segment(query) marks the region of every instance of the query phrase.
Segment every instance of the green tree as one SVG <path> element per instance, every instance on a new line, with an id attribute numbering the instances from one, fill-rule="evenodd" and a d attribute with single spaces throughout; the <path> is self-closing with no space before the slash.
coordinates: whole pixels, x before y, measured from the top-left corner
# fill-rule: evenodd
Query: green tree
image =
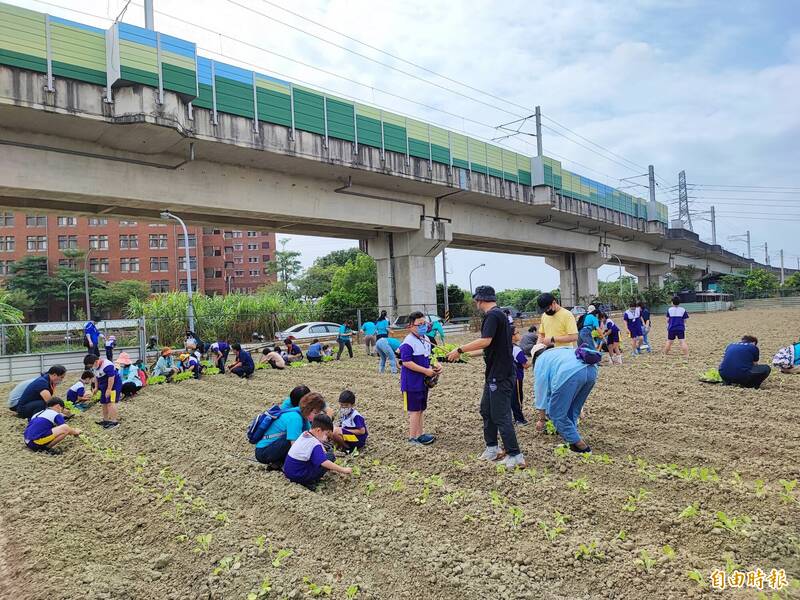
<path id="1" fill-rule="evenodd" d="M 19 310 L 25 315 L 27 315 L 34 310 L 34 303 L 33 301 L 24 290 L 18 290 L 11 292 L 6 292 L 6 303 Z"/>
<path id="2" fill-rule="evenodd" d="M 785 279 L 784 286 L 785 289 L 795 291 L 800 290 L 800 271 L 794 273 Z"/>
<path id="3" fill-rule="evenodd" d="M 543 291 L 536 289 L 512 289 L 497 292 L 497 302 L 499 306 L 511 306 L 522 312 L 534 312 L 538 311 L 538 305 L 535 303 L 538 297 Z"/>
<path id="4" fill-rule="evenodd" d="M 606 282 L 602 281 L 598 282 L 598 294 L 596 298 L 600 303 L 617 308 L 628 307 L 631 301 L 639 300 L 640 296 L 638 286 L 633 277 L 629 276 L 624 276 L 616 281 Z"/>
<path id="5" fill-rule="evenodd" d="M 0 323 L 5 324 L 14 324 L 21 323 L 23 318 L 23 313 L 20 309 L 16 307 L 10 302 L 12 294 L 4 290 L 0 290 Z"/>
<path id="6" fill-rule="evenodd" d="M 473 303 L 468 291 L 462 289 L 453 283 L 448 286 L 448 300 L 451 318 L 467 317 L 471 315 L 473 311 Z M 437 311 L 440 316 L 444 317 L 444 285 L 438 282 L 436 289 L 437 297 Z"/>
<path id="7" fill-rule="evenodd" d="M 33 310 L 47 307 L 50 299 L 57 291 L 58 284 L 49 274 L 47 268 L 47 258 L 38 256 L 27 256 L 13 263 L 10 267 L 11 274 L 6 285 L 9 292 L 24 292 L 33 304 Z"/>
<path id="8" fill-rule="evenodd" d="M 364 253 L 359 250 L 359 248 L 354 247 L 346 249 L 333 251 L 315 260 L 314 264 L 323 267 L 329 267 L 333 266 L 338 267 L 342 267 Z"/>
<path id="9" fill-rule="evenodd" d="M 377 271 L 375 261 L 368 255 L 361 253 L 355 259 L 348 262 L 337 270 L 332 281 L 331 291 L 320 301 L 320 308 L 327 319 L 334 321 L 340 321 L 346 318 L 354 318 L 356 308 L 361 308 L 363 319 L 377 318 L 378 291 L 377 286 Z"/>
<path id="10" fill-rule="evenodd" d="M 745 282 L 745 290 L 749 293 L 759 296 L 765 296 L 773 294 L 778 290 L 780 284 L 777 275 L 762 269 L 754 269 L 748 273 Z"/>
<path id="11" fill-rule="evenodd" d="M 107 284 L 104 288 L 95 289 L 91 294 L 92 305 L 102 311 L 109 311 L 114 313 L 118 313 L 128 306 L 129 302 L 132 300 L 142 301 L 149 297 L 150 293 L 149 287 L 146 282 L 135 280 L 123 280 Z"/>
<path id="12" fill-rule="evenodd" d="M 695 289 L 695 279 L 698 269 L 693 265 L 687 266 L 675 266 L 665 278 L 665 285 L 671 293 Z"/>
<path id="13" fill-rule="evenodd" d="M 356 247 L 343 250 L 337 250 L 315 260 L 314 264 L 307 269 L 300 278 L 295 279 L 294 286 L 300 298 L 313 299 L 321 298 L 330 292 L 333 278 L 337 270 L 356 258 L 363 253 Z"/>
<path id="14" fill-rule="evenodd" d="M 300 252 L 287 250 L 288 239 L 280 239 L 281 250 L 277 250 L 274 255 L 274 260 L 267 265 L 268 274 L 277 276 L 278 281 L 282 283 L 285 291 L 289 292 L 289 287 L 301 270 Z"/>
<path id="15" fill-rule="evenodd" d="M 719 285 L 722 292 L 734 295 L 734 297 L 742 297 L 744 294 L 747 276 L 744 274 L 732 273 L 721 276 L 719 280 Z"/>
<path id="16" fill-rule="evenodd" d="M 84 297 L 84 293 L 86 280 L 86 272 L 77 270 L 66 267 L 59 267 L 52 279 L 55 287 L 53 294 L 54 298 L 60 300 L 66 300 L 66 289 L 68 284 L 72 282 L 70 289 L 70 298 L 71 302 L 77 302 Z M 88 282 L 90 297 L 92 297 L 95 291 L 106 286 L 105 282 L 89 272 L 88 277 Z"/>

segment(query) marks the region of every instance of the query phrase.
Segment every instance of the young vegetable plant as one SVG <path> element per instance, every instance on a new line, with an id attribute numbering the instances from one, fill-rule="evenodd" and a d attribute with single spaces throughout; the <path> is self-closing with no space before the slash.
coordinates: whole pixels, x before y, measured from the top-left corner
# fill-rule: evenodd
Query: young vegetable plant
<path id="1" fill-rule="evenodd" d="M 639 558 L 634 561 L 636 565 L 642 568 L 646 573 L 650 573 L 655 565 L 656 561 L 649 553 L 646 549 L 642 549 L 639 554 Z"/>
<path id="2" fill-rule="evenodd" d="M 561 444 L 556 446 L 553 451 L 555 456 L 559 458 L 563 458 L 569 455 L 570 451 L 568 444 Z"/>
<path id="3" fill-rule="evenodd" d="M 500 493 L 495 490 L 491 490 L 489 494 L 491 501 L 492 506 L 501 507 L 505 505 L 506 499 L 502 497 Z"/>
<path id="4" fill-rule="evenodd" d="M 591 541 L 588 545 L 586 544 L 580 543 L 577 550 L 573 553 L 575 558 L 581 560 L 603 560 L 605 556 L 604 552 L 598 549 L 597 541 Z"/>
<path id="5" fill-rule="evenodd" d="M 223 512 L 219 511 L 214 514 L 214 519 L 215 521 L 224 525 L 228 525 L 229 519 L 226 512 Z"/>
<path id="6" fill-rule="evenodd" d="M 257 550 L 257 555 L 262 555 L 266 550 L 265 544 L 266 542 L 266 535 L 261 535 L 256 538 L 254 542 Z"/>
<path id="7" fill-rule="evenodd" d="M 392 492 L 401 492 L 405 490 L 405 484 L 402 479 L 398 479 L 393 482 L 393 483 L 390 489 L 391 489 Z"/>
<path id="8" fill-rule="evenodd" d="M 666 559 L 671 561 L 675 558 L 676 554 L 675 550 L 668 544 L 667 544 L 662 547 L 662 553 Z"/>
<path id="9" fill-rule="evenodd" d="M 744 533 L 744 529 L 751 523 L 751 519 L 746 516 L 729 516 L 724 512 L 718 510 L 715 514 L 716 517 L 713 523 L 713 527 L 723 529 L 735 533 Z"/>
<path id="10" fill-rule="evenodd" d="M 630 494 L 627 499 L 623 506 L 623 510 L 630 512 L 634 512 L 638 509 L 638 505 L 651 493 L 645 489 L 641 487 L 636 494 Z"/>
<path id="11" fill-rule="evenodd" d="M 365 486 L 365 493 L 368 498 L 378 487 L 373 481 L 369 481 Z"/>
<path id="12" fill-rule="evenodd" d="M 218 566 L 213 569 L 212 575 L 217 576 L 224 574 L 230 574 L 231 571 L 236 570 L 241 566 L 238 556 L 226 556 L 219 561 Z"/>
<path id="13" fill-rule="evenodd" d="M 694 502 L 689 505 L 679 514 L 679 518 L 687 519 L 696 517 L 699 513 L 699 502 Z"/>
<path id="14" fill-rule="evenodd" d="M 798 481 L 795 479 L 790 481 L 784 479 L 780 479 L 779 482 L 783 488 L 783 490 L 779 495 L 782 502 L 789 504 L 797 501 L 793 493 L 794 490 L 797 486 Z"/>
<path id="15" fill-rule="evenodd" d="M 767 488 L 764 481 L 760 479 L 754 481 L 754 492 L 756 497 L 761 498 L 765 497 L 767 494 Z"/>
<path id="16" fill-rule="evenodd" d="M 697 570 L 691 570 L 686 573 L 688 578 L 696 583 L 699 587 L 703 588 L 707 585 L 703 576 L 701 572 Z"/>
<path id="17" fill-rule="evenodd" d="M 346 600 L 354 600 L 357 596 L 359 592 L 359 586 L 356 584 L 351 584 L 345 591 L 345 596 Z"/>
<path id="18" fill-rule="evenodd" d="M 213 537 L 214 536 L 210 533 L 206 534 L 200 534 L 195 537 L 197 544 L 193 551 L 198 554 L 203 555 L 207 554 L 209 550 Z"/>
<path id="19" fill-rule="evenodd" d="M 426 504 L 430 495 L 430 488 L 426 485 L 422 490 L 421 494 L 414 498 L 414 502 L 420 505 Z"/>
<path id="20" fill-rule="evenodd" d="M 565 530 L 565 528 L 556 526 L 552 527 L 548 526 L 547 522 L 541 521 L 538 524 L 539 527 L 543 532 L 547 540 L 554 541 L 558 535 L 562 534 Z"/>
<path id="21" fill-rule="evenodd" d="M 441 500 L 449 506 L 459 503 L 461 499 L 465 497 L 465 493 L 461 491 L 455 491 L 442 496 Z"/>
<path id="22" fill-rule="evenodd" d="M 275 555 L 272 561 L 272 566 L 276 568 L 280 568 L 283 561 L 293 555 L 293 551 L 288 549 L 279 549 Z M 272 557 L 272 551 L 270 548 L 270 553 Z"/>
<path id="23" fill-rule="evenodd" d="M 516 530 L 520 528 L 524 519 L 524 512 L 521 508 L 513 506 L 515 507 L 509 507 L 509 513 L 511 518 L 511 522 L 512 528 Z"/>
<path id="24" fill-rule="evenodd" d="M 557 434 L 557 430 L 555 426 L 551 420 L 547 420 L 545 426 L 545 433 L 548 435 L 555 435 Z"/>
<path id="25" fill-rule="evenodd" d="M 254 592 L 251 592 L 247 595 L 246 600 L 259 600 L 267 596 L 271 592 L 272 588 L 271 582 L 268 577 L 266 577 L 261 583 L 258 590 Z"/>
<path id="26" fill-rule="evenodd" d="M 589 489 L 588 481 L 586 477 L 582 477 L 567 483 L 567 487 L 570 489 L 580 491 L 588 491 Z"/>
<path id="27" fill-rule="evenodd" d="M 332 593 L 332 588 L 330 585 L 326 585 L 320 586 L 311 581 L 309 577 L 304 577 L 303 581 L 308 585 L 308 593 L 313 597 L 319 597 L 323 596 L 330 597 Z"/>

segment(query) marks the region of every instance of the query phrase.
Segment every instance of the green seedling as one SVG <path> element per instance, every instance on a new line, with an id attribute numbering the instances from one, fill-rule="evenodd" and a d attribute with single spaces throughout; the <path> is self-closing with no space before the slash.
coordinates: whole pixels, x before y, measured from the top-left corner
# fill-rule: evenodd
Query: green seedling
<path id="1" fill-rule="evenodd" d="M 444 483 L 442 476 L 438 475 L 432 475 L 423 481 L 426 485 L 428 484 L 432 485 L 436 487 L 443 487 Z"/>
<path id="2" fill-rule="evenodd" d="M 509 512 L 511 519 L 511 524 L 513 529 L 519 529 L 524 519 L 524 512 L 521 508 L 517 507 L 509 507 Z"/>
<path id="3" fill-rule="evenodd" d="M 650 493 L 644 488 L 640 488 L 636 494 L 630 494 L 626 500 L 625 504 L 623 506 L 623 510 L 630 512 L 635 512 L 638 508 L 639 503 L 643 501 Z"/>
<path id="4" fill-rule="evenodd" d="M 548 435 L 555 435 L 557 434 L 557 430 L 555 426 L 551 420 L 547 420 L 545 426 L 545 433 Z"/>
<path id="5" fill-rule="evenodd" d="M 699 502 L 694 502 L 689 505 L 679 514 L 679 518 L 687 519 L 696 517 L 699 513 Z"/>
<path id="6" fill-rule="evenodd" d="M 696 570 L 691 570 L 686 573 L 688 578 L 696 583 L 699 587 L 703 588 L 707 586 L 705 579 L 700 571 Z"/>
<path id="7" fill-rule="evenodd" d="M 443 502 L 449 506 L 459 503 L 461 499 L 465 497 L 465 493 L 461 491 L 457 491 L 446 494 L 441 498 Z"/>
<path id="8" fill-rule="evenodd" d="M 726 556 L 725 571 L 727 575 L 731 575 L 734 571 L 739 570 L 743 567 L 737 563 L 736 563 L 730 555 Z"/>
<path id="9" fill-rule="evenodd" d="M 372 465 L 372 466 L 376 467 L 381 465 L 381 460 L 379 459 L 373 459 L 371 463 Z"/>
<path id="10" fill-rule="evenodd" d="M 642 458 L 636 458 L 635 463 L 637 467 L 637 471 L 646 478 L 651 481 L 657 480 L 658 474 L 651 468 L 646 460 Z"/>
<path id="11" fill-rule="evenodd" d="M 787 503 L 792 503 L 797 501 L 794 496 L 793 492 L 797 485 L 798 481 L 795 479 L 790 481 L 784 479 L 780 479 L 779 482 L 783 488 L 783 490 L 779 495 L 782 502 Z"/>
<path id="12" fill-rule="evenodd" d="M 571 520 L 571 516 L 563 514 L 558 511 L 554 511 L 554 523 L 558 526 L 564 526 Z"/>
<path id="13" fill-rule="evenodd" d="M 430 494 L 430 488 L 425 485 L 419 497 L 414 498 L 415 503 L 422 505 L 426 504 Z"/>
<path id="14" fill-rule="evenodd" d="M 613 464 L 613 459 L 606 453 L 597 454 L 593 453 L 584 453 L 580 455 L 581 459 L 584 463 L 605 464 Z"/>
<path id="15" fill-rule="evenodd" d="M 390 489 L 391 489 L 392 492 L 401 492 L 405 490 L 405 484 L 402 479 L 398 479 L 393 482 L 393 483 Z"/>
<path id="16" fill-rule="evenodd" d="M 312 597 L 319 597 L 324 596 L 329 597 L 332 593 L 332 588 L 330 585 L 326 585 L 320 586 L 316 584 L 307 577 L 304 577 L 303 581 L 307 584 L 309 589 L 308 592 Z"/>
<path id="17" fill-rule="evenodd" d="M 627 534 L 625 530 L 620 530 L 615 538 L 621 541 L 625 541 L 627 538 Z"/>
<path id="18" fill-rule="evenodd" d="M 667 544 L 662 547 L 662 552 L 666 559 L 671 561 L 675 558 L 676 554 L 675 550 L 669 545 Z"/>
<path id="19" fill-rule="evenodd" d="M 761 498 L 765 497 L 767 494 L 767 488 L 764 481 L 760 479 L 754 481 L 754 492 L 756 497 Z"/>
<path id="20" fill-rule="evenodd" d="M 195 537 L 197 544 L 193 551 L 198 554 L 203 555 L 207 554 L 209 550 L 213 537 L 214 536 L 210 533 L 206 534 L 200 534 Z"/>
<path id="21" fill-rule="evenodd" d="M 733 485 L 740 485 L 743 483 L 742 478 L 739 472 L 735 471 L 732 473 L 732 477 L 730 481 Z"/>
<path id="22" fill-rule="evenodd" d="M 211 376 L 220 374 L 220 369 L 216 367 L 208 367 L 203 371 L 203 375 Z"/>
<path id="23" fill-rule="evenodd" d="M 604 552 L 598 549 L 597 541 L 591 541 L 588 545 L 586 544 L 580 543 L 577 550 L 573 553 L 575 558 L 581 560 L 603 560 L 605 556 Z"/>
<path id="24" fill-rule="evenodd" d="M 567 487 L 570 489 L 580 491 L 588 491 L 589 487 L 588 482 L 586 477 L 582 477 L 567 483 Z"/>
<path id="25" fill-rule="evenodd" d="M 635 560 L 635 564 L 643 569 L 647 573 L 651 572 L 656 563 L 655 559 L 652 557 L 646 549 L 642 549 L 639 554 L 639 558 Z"/>
<path id="26" fill-rule="evenodd" d="M 563 458 L 569 455 L 570 451 L 569 446 L 565 444 L 561 444 L 556 446 L 553 451 L 555 456 L 559 458 Z"/>
<path id="27" fill-rule="evenodd" d="M 183 381 L 188 380 L 194 377 L 194 373 L 187 371 L 176 374 L 173 378 L 173 382 L 181 382 Z"/>
<path id="28" fill-rule="evenodd" d="M 737 517 L 733 516 L 729 516 L 724 512 L 718 510 L 715 514 L 716 517 L 713 523 L 713 527 L 723 529 L 735 533 L 743 533 L 745 528 L 751 523 L 751 519 L 746 516 L 741 516 Z"/>
<path id="29" fill-rule="evenodd" d="M 221 511 L 215 513 L 214 516 L 215 521 L 216 521 L 224 525 L 226 525 L 229 521 L 229 519 L 226 513 Z"/>
<path id="30" fill-rule="evenodd" d="M 175 540 L 179 543 L 184 543 L 188 540 L 188 536 L 185 534 L 181 534 L 176 536 Z"/>
<path id="31" fill-rule="evenodd" d="M 507 470 L 506 466 L 502 464 L 497 464 L 496 467 L 496 472 L 498 475 L 502 475 L 506 474 Z"/>
<path id="32" fill-rule="evenodd" d="M 356 476 L 360 476 L 361 474 L 361 468 L 357 465 L 355 465 L 351 467 L 352 469 L 352 475 Z"/>
<path id="33" fill-rule="evenodd" d="M 293 555 L 293 551 L 288 549 L 279 549 L 274 557 L 272 561 L 272 566 L 276 568 L 280 568 L 283 561 Z"/>
<path id="34" fill-rule="evenodd" d="M 258 590 L 254 592 L 250 592 L 247 596 L 247 600 L 259 600 L 267 596 L 271 592 L 272 588 L 271 582 L 268 577 L 266 577 L 261 583 Z"/>
<path id="35" fill-rule="evenodd" d="M 263 554 L 266 550 L 265 544 L 266 542 L 266 535 L 259 535 L 255 540 L 255 545 L 259 556 Z"/>
<path id="36" fill-rule="evenodd" d="M 368 498 L 375 490 L 378 486 L 372 481 L 369 481 L 365 486 L 365 493 Z"/>
<path id="37" fill-rule="evenodd" d="M 499 507 L 504 506 L 506 502 L 505 498 L 503 498 L 501 494 L 495 490 L 491 490 L 489 494 L 491 501 L 492 506 Z"/>
<path id="38" fill-rule="evenodd" d="M 455 459 L 452 461 L 454 466 L 460 469 L 464 468 L 466 466 L 464 462 L 463 462 L 459 460 Z"/>
<path id="39" fill-rule="evenodd" d="M 213 569 L 212 575 L 217 576 L 224 574 L 230 574 L 231 571 L 240 568 L 241 564 L 236 556 L 226 556 L 219 561 L 218 566 Z"/>
<path id="40" fill-rule="evenodd" d="M 147 381 L 148 386 L 149 385 L 157 385 L 162 384 L 166 382 L 166 376 L 160 375 L 157 376 L 150 376 Z"/>
<path id="41" fill-rule="evenodd" d="M 468 523 L 472 523 L 477 521 L 477 518 L 474 516 L 469 514 L 465 514 L 462 520 L 462 522 Z"/>
<path id="42" fill-rule="evenodd" d="M 558 535 L 562 534 L 566 529 L 562 527 L 551 527 L 541 520 L 538 524 L 539 527 L 543 532 L 547 540 L 554 541 Z"/>
<path id="43" fill-rule="evenodd" d="M 191 507 L 193 511 L 204 512 L 207 508 L 206 503 L 204 499 L 199 497 L 194 497 L 191 501 Z"/>
<path id="44" fill-rule="evenodd" d="M 345 596 L 346 600 L 354 600 L 357 596 L 359 592 L 359 586 L 356 584 L 352 584 L 347 588 L 345 592 Z"/>

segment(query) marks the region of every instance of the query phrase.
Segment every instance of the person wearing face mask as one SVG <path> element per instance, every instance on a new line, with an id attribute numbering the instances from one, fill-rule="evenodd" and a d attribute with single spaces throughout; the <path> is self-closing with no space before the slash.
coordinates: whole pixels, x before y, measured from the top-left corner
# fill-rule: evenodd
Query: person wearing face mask
<path id="1" fill-rule="evenodd" d="M 480 413 L 483 419 L 483 430 L 486 447 L 480 459 L 490 461 L 503 459 L 501 463 L 507 468 L 525 467 L 525 460 L 518 443 L 512 419 L 512 402 L 516 395 L 516 370 L 512 350 L 512 339 L 511 326 L 502 310 L 497 306 L 495 290 L 490 286 L 478 286 L 473 296 L 477 308 L 485 314 L 481 327 L 481 337 L 450 352 L 447 356 L 447 361 L 456 362 L 461 354 L 483 349 L 486 367 L 485 372 L 485 385 L 480 405 Z M 498 444 L 498 433 L 502 440 L 506 455 L 503 457 Z"/>
<path id="2" fill-rule="evenodd" d="M 358 448 L 359 449 L 364 447 L 368 435 L 366 423 L 364 418 L 355 408 L 356 399 L 354 393 L 349 390 L 344 390 L 339 397 L 340 411 L 339 409 L 340 426 L 335 427 L 333 431 L 329 436 L 335 446 L 349 453 Z"/>
<path id="3" fill-rule="evenodd" d="M 424 432 L 424 423 L 423 414 L 427 407 L 428 393 L 429 389 L 426 378 L 441 374 L 442 369 L 440 365 L 431 366 L 431 343 L 427 337 L 428 323 L 422 312 L 416 311 L 410 314 L 408 320 L 409 332 L 399 349 L 401 364 L 400 384 L 403 395 L 405 409 L 409 417 L 409 433 L 408 442 L 412 445 L 418 446 L 432 444 L 435 440 L 435 436 Z"/>
<path id="4" fill-rule="evenodd" d="M 578 331 L 576 319 L 572 313 L 559 305 L 552 293 L 543 293 L 537 299 L 537 304 L 543 312 L 539 329 L 538 343 L 559 347 L 574 347 L 578 339 Z"/>

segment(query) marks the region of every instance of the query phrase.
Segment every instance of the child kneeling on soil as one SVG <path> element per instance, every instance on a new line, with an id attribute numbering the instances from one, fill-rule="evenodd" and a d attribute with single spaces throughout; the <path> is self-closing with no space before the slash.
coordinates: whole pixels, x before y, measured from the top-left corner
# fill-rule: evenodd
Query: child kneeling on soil
<path id="1" fill-rule="evenodd" d="M 90 402 L 93 394 L 92 387 L 92 382 L 94 378 L 92 371 L 86 370 L 81 375 L 79 381 L 72 385 L 67 392 L 67 400 L 71 402 L 78 408 L 84 408 L 86 403 Z"/>
<path id="2" fill-rule="evenodd" d="M 313 419 L 310 430 L 303 433 L 289 450 L 283 466 L 283 472 L 290 481 L 300 484 L 313 490 L 328 469 L 343 474 L 350 474 L 353 470 L 348 467 L 343 467 L 335 463 L 335 458 L 332 452 L 326 452 L 323 443 L 327 441 L 329 435 L 333 430 L 333 424 L 331 418 L 324 414 L 317 414 Z"/>
<path id="3" fill-rule="evenodd" d="M 34 451 L 49 451 L 67 436 L 72 435 L 76 436 L 81 434 L 81 430 L 67 426 L 64 416 L 65 409 L 63 400 L 54 396 L 47 403 L 47 408 L 33 415 L 24 432 L 24 441 L 27 447 Z"/>
<path id="4" fill-rule="evenodd" d="M 290 448 L 304 431 L 308 430 L 310 423 L 316 415 L 322 413 L 325 408 L 325 401 L 321 393 L 306 393 L 295 405 L 295 398 L 291 396 L 292 407 L 288 409 L 281 408 L 281 414 L 272 421 L 261 440 L 256 443 L 255 457 L 258 461 L 275 469 L 281 468 Z"/>
<path id="5" fill-rule="evenodd" d="M 346 390 L 341 393 L 339 398 L 341 425 L 334 428 L 333 433 L 329 436 L 335 446 L 349 453 L 357 448 L 361 449 L 365 445 L 368 433 L 365 421 L 363 417 L 355 408 L 356 399 L 354 394 L 351 390 Z"/>

